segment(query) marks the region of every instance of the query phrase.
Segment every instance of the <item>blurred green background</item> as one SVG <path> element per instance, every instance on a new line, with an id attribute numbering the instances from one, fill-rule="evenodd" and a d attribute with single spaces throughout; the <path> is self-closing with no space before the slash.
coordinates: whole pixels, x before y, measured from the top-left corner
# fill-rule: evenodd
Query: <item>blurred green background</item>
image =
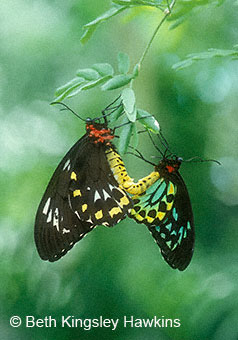
<path id="1" fill-rule="evenodd" d="M 37 254 L 33 239 L 34 217 L 44 190 L 58 162 L 85 130 L 84 124 L 71 115 L 49 105 L 53 98 L 54 90 L 74 77 L 75 71 L 100 62 L 108 62 L 115 66 L 117 53 L 121 51 L 129 54 L 133 64 L 137 62 L 161 16 L 160 12 L 145 10 L 129 22 L 131 12 L 117 17 L 99 27 L 89 42 L 83 48 L 79 42 L 83 25 L 109 8 L 110 1 L 2 0 L 0 6 L 0 140 L 1 150 L 0 197 L 1 201 L 0 238 L 0 330 L 2 339 L 136 339 L 184 340 L 191 339 L 238 340 L 238 281 L 237 258 L 238 228 L 238 155 L 237 151 L 238 133 L 238 62 L 227 59 L 214 59 L 200 62 L 182 71 L 174 72 L 170 67 L 190 53 L 199 52 L 212 48 L 230 49 L 238 41 L 237 8 L 233 1 L 227 1 L 220 7 L 209 6 L 193 11 L 186 22 L 173 30 L 168 30 L 169 24 L 165 23 L 147 56 L 140 75 L 134 84 L 138 106 L 156 116 L 173 151 L 185 159 L 195 156 L 220 160 L 222 166 L 212 163 L 186 163 L 182 165 L 181 173 L 187 185 L 193 206 L 196 230 L 196 248 L 191 264 L 185 272 L 175 271 L 166 264 L 146 227 L 126 219 L 113 228 L 99 227 L 76 245 L 69 254 L 56 263 L 43 262 Z M 118 318 L 122 320 L 123 316 L 142 318 L 160 317 L 181 319 L 181 328 L 122 328 L 122 322 L 115 331 L 105 328 L 95 328 L 89 331 L 78 328 L 15 328 L 10 328 L 9 319 L 14 314 L 23 318 L 27 315 L 43 318 L 50 315 L 58 320 L 62 315 L 80 318 Z M 66 102 L 83 117 L 94 117 L 117 96 L 118 91 L 104 92 L 94 88 Z M 124 158 L 131 176 L 137 179 L 151 172 L 151 166 L 127 154 Z M 157 156 L 156 149 L 147 145 L 141 133 L 139 149 L 148 157 Z"/>

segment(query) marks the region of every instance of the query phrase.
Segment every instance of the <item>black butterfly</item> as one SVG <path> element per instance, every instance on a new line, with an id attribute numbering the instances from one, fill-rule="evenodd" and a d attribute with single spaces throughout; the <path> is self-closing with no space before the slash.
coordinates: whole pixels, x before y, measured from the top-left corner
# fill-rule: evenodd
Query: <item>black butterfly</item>
<path id="1" fill-rule="evenodd" d="M 64 157 L 55 171 L 50 181 L 41 201 L 36 215 L 34 236 L 37 249 L 40 256 L 43 260 L 56 261 L 64 255 L 82 238 L 97 225 L 113 226 L 121 220 L 125 218 L 128 211 L 133 205 L 132 200 L 120 186 L 114 177 L 107 159 L 107 154 L 116 150 L 111 141 L 114 137 L 113 131 L 107 127 L 106 118 L 104 123 L 95 122 L 100 118 L 95 119 L 87 119 L 86 124 L 86 134 L 80 139 L 76 143 Z"/>

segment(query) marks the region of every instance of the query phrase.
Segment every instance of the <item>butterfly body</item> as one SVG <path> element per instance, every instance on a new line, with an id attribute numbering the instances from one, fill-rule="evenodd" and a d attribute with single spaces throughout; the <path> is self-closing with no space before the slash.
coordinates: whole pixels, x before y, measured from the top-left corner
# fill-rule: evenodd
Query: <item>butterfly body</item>
<path id="1" fill-rule="evenodd" d="M 41 201 L 36 215 L 35 228 L 35 241 L 38 252 L 40 256 L 43 260 L 56 261 L 68 252 L 73 246 L 78 241 L 82 238 L 97 225 L 113 226 L 121 220 L 125 218 L 129 208 L 133 206 L 132 201 L 126 193 L 119 185 L 113 175 L 106 157 L 106 151 L 115 149 L 111 141 L 114 137 L 112 130 L 108 129 L 106 123 L 103 124 L 97 123 L 92 120 L 87 120 L 85 135 L 79 139 L 62 160 L 56 169 L 49 183 Z"/>
<path id="2" fill-rule="evenodd" d="M 178 157 L 168 158 L 163 158 L 155 167 L 155 171 L 159 173 L 159 177 L 156 182 L 149 187 L 145 192 L 139 195 L 133 195 L 134 206 L 129 215 L 139 223 L 144 223 L 148 228 L 160 248 L 162 256 L 171 267 L 175 269 L 184 270 L 190 262 L 193 254 L 195 234 L 194 233 L 194 225 L 192 209 L 187 188 L 178 170 L 181 164 L 182 159 Z"/>

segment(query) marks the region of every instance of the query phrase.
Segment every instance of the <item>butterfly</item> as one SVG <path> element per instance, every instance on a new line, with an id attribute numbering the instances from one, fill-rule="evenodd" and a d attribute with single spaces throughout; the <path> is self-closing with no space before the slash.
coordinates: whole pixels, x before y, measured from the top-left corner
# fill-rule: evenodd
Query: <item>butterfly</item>
<path id="1" fill-rule="evenodd" d="M 167 263 L 173 268 L 182 271 L 186 269 L 190 262 L 193 255 L 195 238 L 194 223 L 192 208 L 187 188 L 179 172 L 179 169 L 182 162 L 182 158 L 175 156 L 166 157 L 165 152 L 162 159 L 157 165 L 149 162 L 155 166 L 155 170 L 151 174 L 144 179 L 148 189 L 132 196 L 134 204 L 134 206 L 130 211 L 128 215 L 138 223 L 142 223 L 146 225 L 160 248 L 161 253 Z M 141 158 L 145 160 L 140 153 Z M 144 181 L 141 178 L 140 182 Z"/>
<path id="2" fill-rule="evenodd" d="M 106 155 L 116 151 L 115 147 L 111 142 L 114 137 L 114 131 L 109 128 L 104 114 L 104 123 L 99 122 L 100 118 L 90 119 L 86 119 L 86 132 L 74 145 L 68 152 L 61 161 L 52 176 L 40 203 L 36 214 L 34 234 L 35 242 L 39 255 L 43 260 L 56 261 L 66 254 L 75 244 L 98 225 L 113 226 L 126 217 L 128 211 L 133 205 L 133 201 L 115 179 Z"/>

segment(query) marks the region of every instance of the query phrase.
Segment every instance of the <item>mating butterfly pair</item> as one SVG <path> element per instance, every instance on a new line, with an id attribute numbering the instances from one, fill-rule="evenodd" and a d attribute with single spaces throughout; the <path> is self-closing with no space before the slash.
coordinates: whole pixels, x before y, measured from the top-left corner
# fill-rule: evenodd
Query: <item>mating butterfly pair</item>
<path id="1" fill-rule="evenodd" d="M 42 198 L 36 215 L 35 228 L 35 242 L 39 255 L 43 260 L 56 261 L 66 254 L 72 247 L 97 225 L 102 225 L 110 227 L 118 223 L 128 215 L 138 223 L 144 223 L 152 234 L 160 248 L 163 257 L 172 268 L 184 270 L 190 262 L 193 253 L 194 239 L 194 227 L 192 209 L 187 190 L 183 180 L 178 171 L 182 160 L 176 157 L 169 159 L 165 157 L 155 166 L 155 170 L 149 175 L 134 183 L 127 173 L 124 163 L 111 141 L 114 137 L 114 131 L 108 128 L 107 122 L 104 116 L 105 123 L 99 123 L 97 119 L 87 119 L 86 124 L 86 133 L 69 151 L 62 160 L 55 171 Z M 128 194 L 133 194 L 131 198 Z"/>

